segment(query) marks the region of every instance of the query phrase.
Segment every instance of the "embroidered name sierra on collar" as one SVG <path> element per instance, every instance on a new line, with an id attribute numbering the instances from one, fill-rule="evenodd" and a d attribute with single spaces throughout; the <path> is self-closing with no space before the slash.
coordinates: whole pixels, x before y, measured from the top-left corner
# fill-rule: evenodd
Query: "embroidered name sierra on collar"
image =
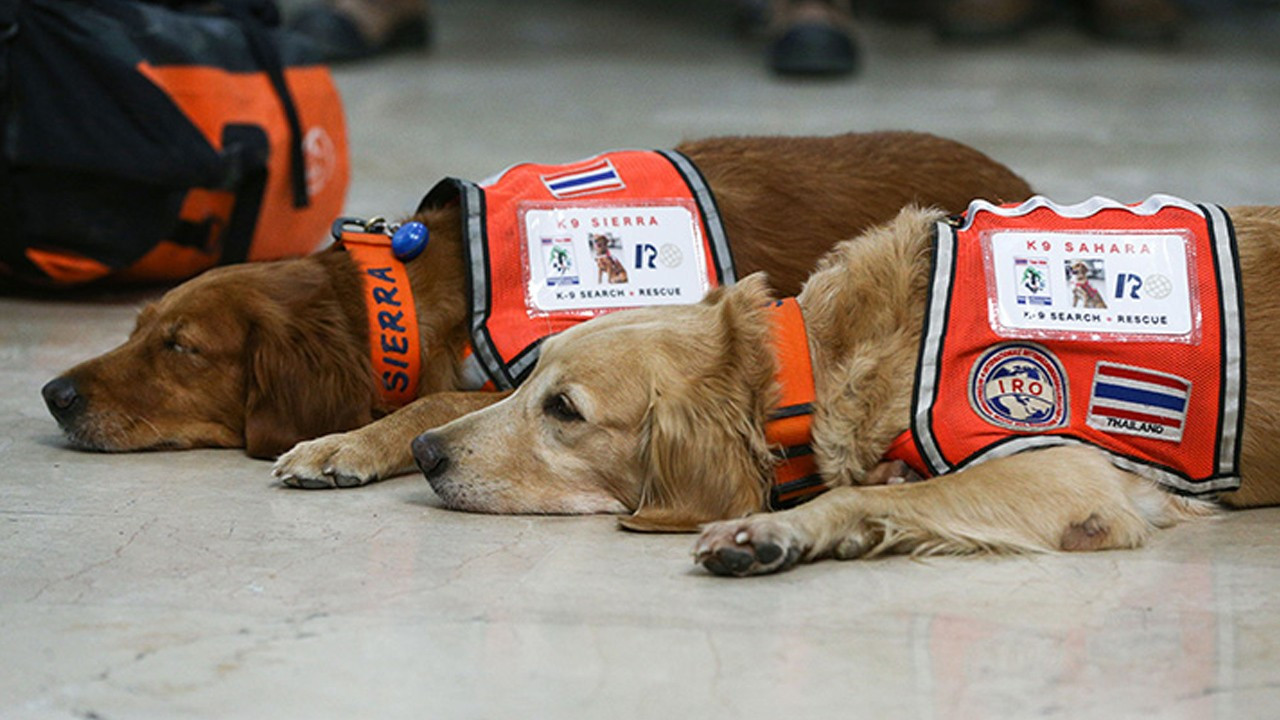
<path id="1" fill-rule="evenodd" d="M 403 406 L 417 398 L 421 365 L 419 329 L 415 304 L 405 264 L 392 252 L 392 237 L 375 229 L 365 230 L 363 224 L 340 219 L 334 225 L 334 237 L 350 255 L 359 269 L 368 319 L 370 356 L 383 402 L 391 409 Z M 348 225 L 360 225 L 359 231 L 348 229 Z"/>

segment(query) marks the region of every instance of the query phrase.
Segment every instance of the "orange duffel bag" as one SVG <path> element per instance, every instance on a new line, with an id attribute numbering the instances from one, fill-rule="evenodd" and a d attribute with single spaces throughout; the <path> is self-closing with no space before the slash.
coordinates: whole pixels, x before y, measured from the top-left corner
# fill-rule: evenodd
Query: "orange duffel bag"
<path id="1" fill-rule="evenodd" d="M 278 13 L 270 0 L 222 0 L 216 4 L 125 0 L 0 0 L 0 244 L 0 281 L 59 287 L 95 281 L 175 281 L 217 264 L 305 255 L 325 240 L 331 221 L 341 213 L 348 181 L 346 134 L 339 95 L 328 71 L 309 42 L 278 27 Z"/>

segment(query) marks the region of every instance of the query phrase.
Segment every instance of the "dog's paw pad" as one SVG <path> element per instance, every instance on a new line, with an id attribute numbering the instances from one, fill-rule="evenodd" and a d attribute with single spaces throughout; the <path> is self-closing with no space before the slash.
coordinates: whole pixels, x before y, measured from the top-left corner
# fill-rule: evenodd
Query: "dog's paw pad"
<path id="1" fill-rule="evenodd" d="M 727 575 L 742 575 L 747 573 L 756 562 L 756 557 L 748 550 L 730 547 L 725 547 L 717 550 L 704 561 L 704 566 L 716 574 Z"/>
<path id="2" fill-rule="evenodd" d="M 343 488 L 349 488 L 362 486 L 374 481 L 378 478 L 370 478 L 338 472 L 328 472 L 326 476 L 331 477 L 335 486 Z"/>
<path id="3" fill-rule="evenodd" d="M 783 554 L 783 549 L 778 545 L 771 543 L 764 543 L 756 546 L 756 556 L 759 561 L 767 565 L 776 562 Z"/>
<path id="4" fill-rule="evenodd" d="M 287 486 L 302 489 L 329 489 L 335 486 L 333 482 L 330 478 L 325 476 L 315 477 L 303 477 L 288 475 L 280 477 L 281 482 Z"/>
<path id="5" fill-rule="evenodd" d="M 801 551 L 797 544 L 785 538 L 781 530 L 758 522 L 751 527 L 746 527 L 747 521 L 708 524 L 695 548 L 695 561 L 714 574 L 739 577 L 749 575 L 768 573 L 788 568 L 796 563 L 800 557 Z"/>

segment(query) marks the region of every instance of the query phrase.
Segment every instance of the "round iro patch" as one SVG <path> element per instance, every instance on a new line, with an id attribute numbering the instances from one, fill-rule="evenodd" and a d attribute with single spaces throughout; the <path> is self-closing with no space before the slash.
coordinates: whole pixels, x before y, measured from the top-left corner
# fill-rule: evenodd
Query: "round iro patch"
<path id="1" fill-rule="evenodd" d="M 1062 427 L 1068 417 L 1067 406 L 1068 391 L 1066 377 L 1058 361 L 1047 348 L 1033 343 L 1006 343 L 989 348 L 973 366 L 970 376 L 969 391 L 971 405 L 982 418 L 996 426 L 1026 432 L 1036 432 Z"/>

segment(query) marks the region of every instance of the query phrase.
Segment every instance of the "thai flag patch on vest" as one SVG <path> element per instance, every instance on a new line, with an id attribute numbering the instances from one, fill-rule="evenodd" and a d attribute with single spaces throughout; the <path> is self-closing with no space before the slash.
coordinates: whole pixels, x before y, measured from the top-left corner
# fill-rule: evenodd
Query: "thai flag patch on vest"
<path id="1" fill-rule="evenodd" d="M 541 179 L 548 190 L 555 198 L 562 199 L 614 191 L 624 189 L 626 186 L 611 160 L 606 159 L 588 166 L 561 173 L 542 175 Z"/>
<path id="2" fill-rule="evenodd" d="M 1173 442 L 1181 441 L 1192 385 L 1190 381 L 1174 375 L 1132 366 L 1103 362 L 1096 365 L 1087 424 L 1105 432 L 1128 434 Z"/>

